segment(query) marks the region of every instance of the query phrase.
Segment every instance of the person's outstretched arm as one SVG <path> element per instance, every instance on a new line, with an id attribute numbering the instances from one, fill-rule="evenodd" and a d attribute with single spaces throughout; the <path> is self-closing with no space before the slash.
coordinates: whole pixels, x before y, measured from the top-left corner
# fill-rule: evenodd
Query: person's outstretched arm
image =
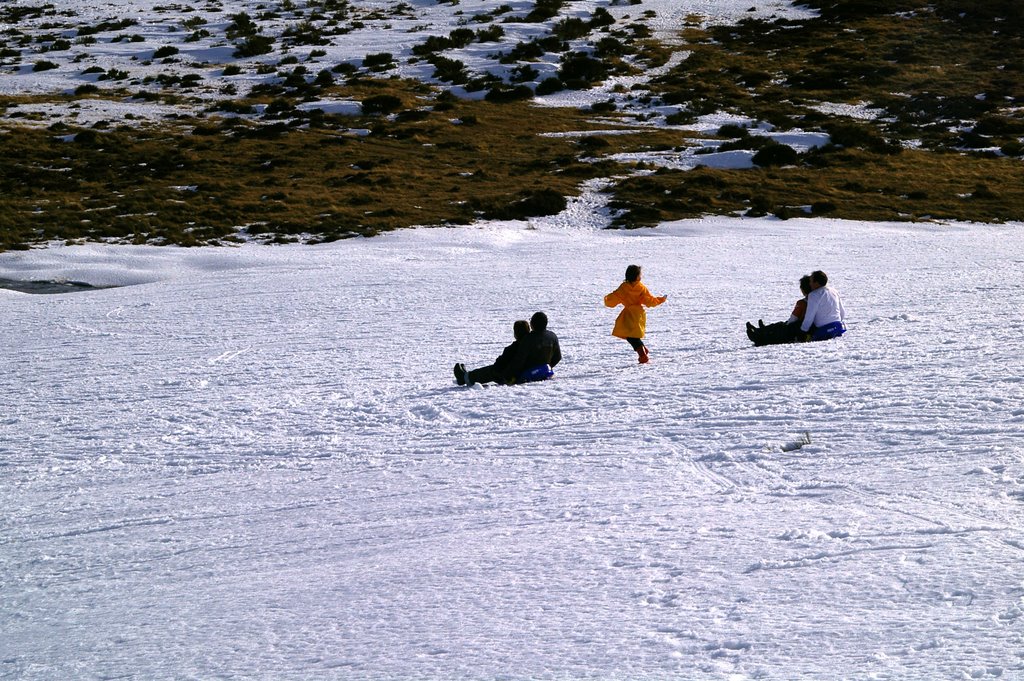
<path id="1" fill-rule="evenodd" d="M 643 288 L 642 303 L 648 307 L 655 307 L 667 301 L 668 296 L 654 297 L 646 287 Z"/>

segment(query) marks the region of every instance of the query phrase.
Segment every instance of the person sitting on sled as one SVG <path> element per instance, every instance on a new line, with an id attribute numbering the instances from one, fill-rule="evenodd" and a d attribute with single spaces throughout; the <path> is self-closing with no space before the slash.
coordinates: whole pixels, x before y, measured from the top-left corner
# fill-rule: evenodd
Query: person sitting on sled
<path id="1" fill-rule="evenodd" d="M 616 290 L 605 296 L 604 303 L 608 308 L 623 305 L 623 309 L 616 319 L 612 333 L 616 337 L 625 339 L 637 353 L 639 363 L 647 363 L 649 359 L 649 351 L 642 340 L 645 336 L 646 318 L 645 307 L 655 307 L 667 301 L 667 296 L 654 297 L 641 281 L 641 267 L 637 265 L 629 265 L 626 270 L 625 279 Z"/>
<path id="2" fill-rule="evenodd" d="M 513 328 L 515 339 L 491 365 L 468 371 L 463 363 L 457 363 L 454 368 L 455 380 L 460 385 L 494 382 L 507 385 L 543 380 L 554 375 L 552 368 L 560 362 L 561 358 L 560 348 L 557 336 L 547 329 L 547 316 L 542 312 L 537 312 L 531 318 L 530 322 L 520 320 L 514 323 Z"/>
<path id="3" fill-rule="evenodd" d="M 839 294 L 832 288 L 827 286 L 829 277 L 822 271 L 818 270 L 811 273 L 811 286 L 812 290 L 807 299 L 807 310 L 800 328 L 805 340 L 819 341 L 831 339 L 842 335 L 846 330 L 845 321 L 845 310 Z"/>
<path id="4" fill-rule="evenodd" d="M 515 383 L 525 383 L 547 379 L 554 375 L 553 369 L 561 360 L 560 344 L 556 334 L 548 329 L 548 318 L 544 312 L 538 311 L 532 315 L 530 321 L 531 331 L 523 340 L 516 353 L 509 362 L 508 373 L 513 378 Z"/>
<path id="5" fill-rule="evenodd" d="M 803 296 L 796 303 L 789 319 L 767 325 L 760 319 L 757 328 L 749 322 L 746 323 L 746 330 L 748 337 L 756 346 L 775 344 L 790 343 L 796 341 L 799 334 L 800 325 L 803 321 L 807 306 L 807 297 L 811 291 L 811 275 L 804 275 L 799 281 L 799 287 Z"/>
<path id="6" fill-rule="evenodd" d="M 523 340 L 529 335 L 531 330 L 529 322 L 525 320 L 517 320 L 513 325 L 514 342 L 506 347 L 499 357 L 491 364 L 468 372 L 464 364 L 460 363 L 455 364 L 454 369 L 455 379 L 458 385 L 471 385 L 475 383 L 486 383 L 490 382 L 509 383 L 509 367 L 521 348 Z M 513 379 L 514 374 L 510 374 Z"/>

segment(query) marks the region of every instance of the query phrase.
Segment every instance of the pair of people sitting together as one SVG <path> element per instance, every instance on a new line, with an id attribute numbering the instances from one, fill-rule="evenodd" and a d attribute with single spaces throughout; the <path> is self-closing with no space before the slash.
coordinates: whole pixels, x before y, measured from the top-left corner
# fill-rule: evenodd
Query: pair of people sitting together
<path id="1" fill-rule="evenodd" d="M 825 272 L 818 270 L 801 278 L 799 284 L 803 298 L 798 300 L 788 320 L 766 325 L 760 319 L 758 326 L 746 322 L 746 331 L 749 339 L 757 346 L 805 341 L 815 341 L 828 340 L 842 335 L 847 330 L 844 323 L 845 311 L 840 296 L 834 289 L 828 286 L 828 278 Z"/>
<path id="2" fill-rule="evenodd" d="M 513 324 L 514 342 L 505 348 L 493 364 L 469 371 L 462 362 L 454 365 L 455 380 L 460 385 L 469 385 L 491 382 L 508 385 L 547 379 L 554 375 L 553 369 L 562 359 L 557 335 L 547 329 L 548 319 L 544 312 L 536 312 L 529 322 L 520 319 Z"/>

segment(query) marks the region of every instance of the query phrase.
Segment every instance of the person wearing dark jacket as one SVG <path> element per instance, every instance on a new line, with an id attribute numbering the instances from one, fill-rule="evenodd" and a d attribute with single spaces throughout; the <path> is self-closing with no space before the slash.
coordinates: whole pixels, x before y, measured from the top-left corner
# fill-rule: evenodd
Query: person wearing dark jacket
<path id="1" fill-rule="evenodd" d="M 756 346 L 789 343 L 797 341 L 800 334 L 800 325 L 803 321 L 807 308 L 807 298 L 812 289 L 810 275 L 804 275 L 799 281 L 799 288 L 803 297 L 796 302 L 792 313 L 788 320 L 765 325 L 761 319 L 757 328 L 749 322 L 745 323 L 748 337 Z"/>
<path id="2" fill-rule="evenodd" d="M 470 371 L 461 363 L 457 363 L 454 368 L 455 379 L 458 385 L 471 385 L 475 383 L 486 383 L 490 382 L 505 383 L 513 383 L 516 375 L 510 371 L 511 364 L 515 358 L 519 356 L 524 340 L 529 336 L 531 329 L 529 322 L 521 319 L 513 323 L 514 342 L 506 347 L 493 364 Z"/>
<path id="3" fill-rule="evenodd" d="M 507 373 L 519 383 L 547 378 L 553 375 L 552 369 L 560 362 L 561 356 L 559 342 L 556 334 L 547 329 L 548 319 L 545 313 L 538 311 L 531 318 L 530 323 L 532 331 L 524 338 L 520 347 L 510 363 Z"/>

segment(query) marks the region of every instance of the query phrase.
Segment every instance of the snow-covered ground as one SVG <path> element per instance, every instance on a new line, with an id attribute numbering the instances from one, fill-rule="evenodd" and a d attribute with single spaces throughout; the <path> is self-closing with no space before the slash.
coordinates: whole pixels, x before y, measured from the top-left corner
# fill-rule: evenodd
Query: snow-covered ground
<path id="1" fill-rule="evenodd" d="M 0 94 L 21 95 L 70 94 L 83 85 L 95 85 L 102 91 L 152 92 L 161 90 L 158 79 L 190 77 L 199 78 L 184 90 L 164 90 L 182 96 L 174 106 L 141 98 L 107 95 L 72 100 L 12 102 L 3 115 L 18 118 L 21 124 L 49 125 L 57 121 L 75 124 L 159 122 L 173 116 L 199 113 L 213 101 L 233 98 L 226 88 L 243 96 L 255 85 L 284 80 L 281 75 L 302 65 L 311 80 L 318 72 L 344 64 L 359 67 L 368 55 L 392 54 L 393 67 L 371 75 L 414 79 L 444 85 L 434 77 L 435 67 L 412 52 L 431 36 L 446 37 L 455 29 L 501 28 L 502 37 L 444 51 L 444 56 L 464 63 L 469 72 L 478 76 L 488 73 L 507 79 L 514 64 L 503 64 L 500 59 L 519 43 L 548 36 L 556 22 L 568 18 L 590 19 L 598 8 L 615 18 L 617 30 L 634 23 L 647 26 L 653 37 L 684 50 L 678 34 L 687 22 L 730 23 L 745 18 L 805 18 L 816 13 L 783 0 L 644 0 L 639 4 L 601 0 L 569 1 L 557 16 L 542 22 L 515 21 L 528 13 L 535 3 L 488 0 L 461 2 L 358 0 L 345 3 L 345 33 L 333 34 L 324 19 L 310 20 L 311 15 L 333 16 L 336 10 L 322 11 L 323 3 L 292 2 L 294 13 L 258 0 L 231 0 L 206 6 L 182 5 L 155 0 L 104 1 L 57 0 L 41 5 L 35 0 L 7 0 L 2 9 L 43 8 L 38 16 L 30 14 L 15 23 L 0 23 L 0 31 L 9 31 L 14 57 L 0 58 Z M 589 90 L 569 90 L 536 99 L 551 106 L 587 106 L 613 98 L 626 111 L 649 114 L 652 107 L 638 102 L 632 90 L 661 71 L 651 71 L 626 77 L 613 77 Z M 276 41 L 269 53 L 252 57 L 234 57 L 238 40 L 228 40 L 225 31 L 239 12 L 258 19 L 261 34 Z M 327 33 L 328 44 L 293 44 L 285 33 L 307 21 Z M 522 62 L 537 71 L 532 86 L 557 73 L 561 54 L 550 53 L 535 61 Z M 573 50 L 593 51 L 593 42 L 608 34 L 596 32 L 590 38 L 571 41 Z M 451 88 L 458 96 L 482 98 L 486 91 L 467 92 L 461 87 Z M 310 104 L 331 111 L 337 104 L 327 100 Z M 180 50 L 167 58 L 153 56 L 168 47 Z M 68 41 L 67 49 L 50 49 L 56 39 Z M 224 74 L 228 65 L 238 67 L 238 73 Z M 48 70 L 37 70 L 44 61 L 53 66 Z M 270 9 L 276 9 L 275 18 L 264 18 Z M 490 20 L 474 20 L 494 13 Z"/>
<path id="2" fill-rule="evenodd" d="M 707 219 L 630 232 L 609 231 L 600 196 L 588 191 L 560 217 L 452 229 L 417 229 L 326 245 L 192 249 L 91 245 L 0 253 L 0 279 L 81 281 L 112 288 L 49 296 L 0 291 L 0 679 L 1020 679 L 1024 677 L 1024 367 L 1020 351 L 1024 327 L 1024 225 L 886 225 L 817 220 Z M 278 64 L 283 47 L 224 76 L 233 48 L 221 35 L 232 13 L 262 11 L 256 0 L 196 8 L 142 0 L 115 3 L 54 1 L 58 16 L 18 22 L 36 52 L 46 31 L 74 40 L 77 25 L 129 18 L 139 22 L 69 49 L 23 55 L 0 75 L 3 94 L 53 94 L 100 82 L 94 68 L 130 71 L 130 79 L 201 71 L 204 83 L 189 96 L 219 98 L 224 85 L 252 86 L 259 63 Z M 411 2 L 400 18 L 389 1 L 352 2 L 363 26 L 328 46 L 294 48 L 310 71 L 389 50 L 397 56 L 393 75 L 430 80 L 427 65 L 409 62 L 412 46 L 505 3 Z M 488 364 L 511 339 L 511 323 L 545 309 L 566 355 L 552 382 L 508 388 L 454 386 L 450 366 Z M 800 274 L 825 268 L 847 303 L 850 333 L 833 342 L 754 349 L 743 334 L 744 321 L 785 319 L 793 305 Z M 640 5 L 584 1 L 567 5 L 581 16 L 603 6 L 620 22 L 641 21 L 670 42 L 684 22 L 807 13 L 783 1 L 646 0 Z M 615 313 L 600 304 L 631 262 L 641 264 L 651 291 L 671 298 L 648 316 L 652 364 L 640 367 L 625 343 L 609 336 Z M 155 120 L 198 107 L 91 98 L 71 104 L 21 103 L 3 113 L 32 123 Z M 503 44 L 474 44 L 449 54 L 476 69 L 497 68 L 496 54 L 551 27 L 510 23 Z M 642 83 L 651 73 L 611 80 L 596 90 L 549 95 L 548 104 L 585 106 Z M 749 166 L 749 152 L 647 156 L 659 166 Z M 206 17 L 211 37 L 186 44 L 186 18 Z M 811 132 L 774 131 L 799 149 L 823 142 Z M 181 46 L 176 62 L 150 61 L 156 48 Z M 735 116 L 704 118 L 697 130 L 712 131 Z M 31 70 L 43 58 L 57 68 Z"/>
<path id="3" fill-rule="evenodd" d="M 127 286 L 63 295 L 31 295 L 0 290 L 0 395 L 0 678 L 5 679 L 869 679 L 1024 679 L 1024 404 L 1023 225 L 885 225 L 812 220 L 708 219 L 631 232 L 596 230 L 579 219 L 594 208 L 576 204 L 561 218 L 453 229 L 419 229 L 319 246 L 186 249 L 91 245 L 0 254 L 0 279 L 58 278 Z M 545 309 L 566 355 L 551 382 L 509 388 L 454 385 L 451 365 L 489 363 L 510 339 L 512 321 Z M 745 320 L 785 318 L 798 294 L 796 279 L 816 267 L 828 271 L 850 314 L 850 332 L 838 341 L 754 349 L 742 333 Z M 650 365 L 640 366 L 626 344 L 608 335 L 616 312 L 601 306 L 629 263 L 640 263 L 651 291 L 671 298 L 649 314 Z"/>

